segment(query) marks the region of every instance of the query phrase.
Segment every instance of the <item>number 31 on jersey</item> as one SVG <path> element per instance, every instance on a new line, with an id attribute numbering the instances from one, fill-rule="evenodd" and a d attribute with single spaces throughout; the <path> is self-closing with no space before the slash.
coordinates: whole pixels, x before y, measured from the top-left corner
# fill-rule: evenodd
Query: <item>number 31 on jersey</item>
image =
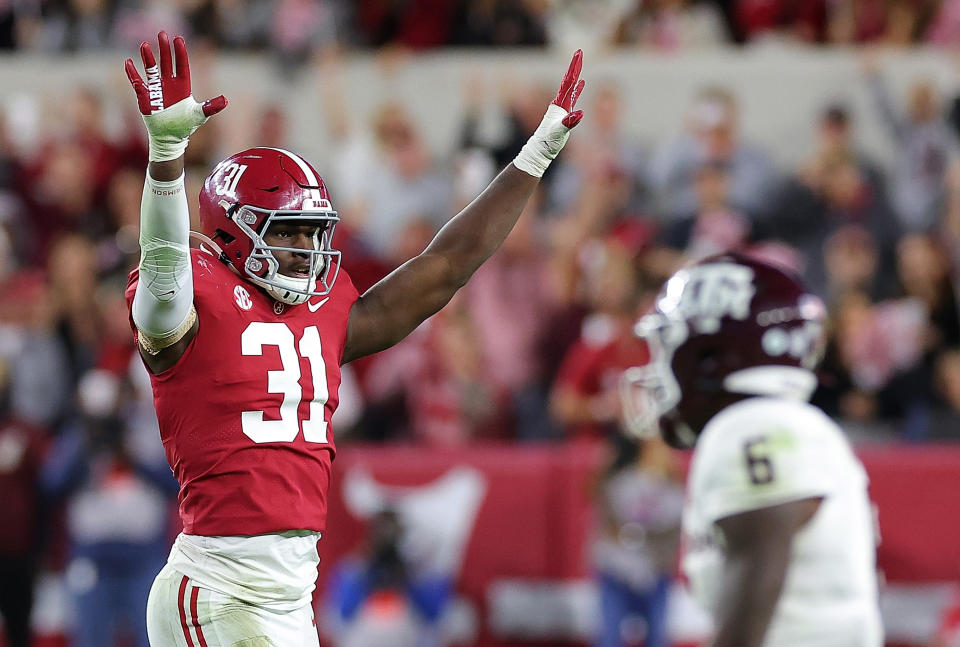
<path id="1" fill-rule="evenodd" d="M 268 371 L 268 393 L 283 394 L 282 402 L 279 408 L 280 416 L 278 420 L 264 420 L 264 410 L 242 411 L 241 424 L 243 433 L 256 443 L 281 442 L 293 442 L 302 427 L 298 419 L 298 409 L 303 396 L 299 381 L 301 377 L 300 357 L 308 358 L 313 381 L 313 398 L 310 403 L 308 417 L 302 421 L 303 437 L 308 442 L 327 443 L 327 423 L 324 419 L 324 407 L 329 395 L 320 337 L 317 326 L 306 327 L 299 342 L 295 344 L 294 334 L 286 324 L 275 322 L 251 322 L 241 335 L 242 355 L 247 356 L 262 356 L 264 346 L 276 346 L 279 351 L 282 369 Z"/>

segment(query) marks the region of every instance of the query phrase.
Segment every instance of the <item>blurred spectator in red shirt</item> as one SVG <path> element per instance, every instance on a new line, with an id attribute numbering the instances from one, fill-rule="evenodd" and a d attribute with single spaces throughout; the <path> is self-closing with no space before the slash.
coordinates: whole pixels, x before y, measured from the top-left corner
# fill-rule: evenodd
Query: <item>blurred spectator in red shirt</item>
<path id="1" fill-rule="evenodd" d="M 259 146 L 279 148 L 289 148 L 289 120 L 286 108 L 280 103 L 269 103 L 263 107 L 260 113 L 256 128 L 257 132 L 255 139 Z"/>
<path id="2" fill-rule="evenodd" d="M 550 408 L 554 420 L 564 427 L 567 438 L 595 438 L 616 433 L 620 412 L 619 384 L 622 372 L 628 367 L 645 364 L 649 359 L 647 347 L 633 335 L 633 326 L 641 309 L 641 303 L 652 295 L 641 291 L 638 280 L 638 273 L 629 252 L 617 243 L 594 241 L 583 250 L 583 285 L 586 298 L 592 307 L 591 313 L 584 319 L 580 338 L 567 351 L 552 389 Z"/>
<path id="3" fill-rule="evenodd" d="M 547 388 L 549 379 L 542 350 L 549 340 L 557 341 L 550 324 L 563 304 L 562 289 L 551 272 L 542 236 L 543 223 L 538 221 L 535 213 L 538 200 L 533 199 L 499 251 L 484 264 L 465 288 L 465 295 L 490 375 L 499 390 L 509 395 L 518 438 L 526 440 L 547 439 L 556 435 L 547 415 Z"/>
<path id="4" fill-rule="evenodd" d="M 97 190 L 101 192 L 117 163 L 116 150 L 104 128 L 104 106 L 102 98 L 102 90 L 88 85 L 81 85 L 72 90 L 64 102 L 69 108 L 69 119 L 64 134 L 65 138 L 79 144 L 91 158 L 87 162 L 95 168 L 95 181 Z"/>
<path id="5" fill-rule="evenodd" d="M 0 356 L 0 492 L 3 492 L 4 502 L 0 507 L 0 610 L 9 647 L 30 647 L 30 616 L 34 598 L 34 586 L 42 540 L 42 507 L 39 483 L 39 475 L 47 444 L 47 437 L 43 430 L 18 420 L 13 415 L 10 404 L 11 366 Z"/>
<path id="6" fill-rule="evenodd" d="M 918 41 L 936 9 L 936 3 L 925 0 L 829 0 L 829 21 L 828 32 L 830 42 L 840 44 L 858 44 L 874 42 L 883 42 L 899 45 L 906 45 Z"/>
<path id="7" fill-rule="evenodd" d="M 400 2 L 396 0 L 367 0 L 356 7 L 356 26 L 364 42 L 370 46 L 379 47 L 387 45 L 397 45 L 418 49 L 439 46 L 447 41 L 455 5 L 447 0 L 412 0 Z"/>
<path id="8" fill-rule="evenodd" d="M 32 260 L 40 264 L 45 260 L 52 244 L 61 232 L 84 231 L 87 235 L 98 237 L 109 231 L 110 223 L 105 214 L 106 197 L 111 178 L 121 160 L 121 153 L 103 131 L 103 107 L 99 96 L 93 88 L 82 86 L 73 91 L 64 103 L 70 107 L 69 118 L 63 131 L 53 133 L 41 147 L 35 161 L 27 166 L 21 182 L 26 209 L 22 222 L 31 237 Z"/>
<path id="9" fill-rule="evenodd" d="M 460 293 L 447 306 L 398 345 L 379 354 L 371 362 L 366 375 L 366 392 L 373 403 L 381 403 L 400 393 L 406 405 L 408 424 L 404 433 L 416 441 L 430 445 L 460 445 L 477 438 L 509 436 L 506 396 L 493 379 L 474 323 Z"/>
<path id="10" fill-rule="evenodd" d="M 55 243 L 60 236 L 79 230 L 94 233 L 100 228 L 96 225 L 101 219 L 96 210 L 96 195 L 95 170 L 82 146 L 75 143 L 63 143 L 49 147 L 29 180 L 24 183 L 26 210 L 19 223 L 29 234 L 29 260 L 32 264 L 44 265 Z"/>
<path id="11" fill-rule="evenodd" d="M 369 438 L 407 437 L 419 442 L 438 445 L 459 445 L 476 438 L 511 436 L 509 392 L 495 376 L 494 362 L 501 357 L 492 357 L 485 351 L 483 334 L 469 305 L 470 293 L 465 289 L 458 293 L 445 308 L 396 346 L 373 356 L 357 368 L 368 400 L 368 414 L 359 424 L 360 433 Z M 423 249 L 435 233 L 435 228 L 426 220 L 418 219 L 402 230 L 392 244 L 392 253 L 384 259 L 389 267 L 394 267 Z"/>
<path id="12" fill-rule="evenodd" d="M 943 609 L 940 616 L 940 620 L 934 636 L 929 644 L 929 647 L 956 647 L 960 646 L 960 587 L 954 593 L 952 600 Z"/>
<path id="13" fill-rule="evenodd" d="M 770 37 L 776 37 L 808 43 L 822 43 L 826 37 L 827 9 L 825 0 L 736 0 L 734 9 L 736 22 L 741 38 L 748 41 L 753 41 Z"/>
<path id="14" fill-rule="evenodd" d="M 831 43 L 861 43 L 879 40 L 883 38 L 886 30 L 888 4 L 887 0 L 835 0 L 830 3 L 828 34 Z"/>

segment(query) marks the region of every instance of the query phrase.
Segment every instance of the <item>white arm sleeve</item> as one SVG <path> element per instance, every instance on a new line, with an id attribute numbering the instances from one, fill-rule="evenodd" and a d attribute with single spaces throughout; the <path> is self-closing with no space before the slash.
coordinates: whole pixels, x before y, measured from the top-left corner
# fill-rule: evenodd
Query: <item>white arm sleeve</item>
<path id="1" fill-rule="evenodd" d="M 189 214 L 183 175 L 174 181 L 162 182 L 151 179 L 148 171 L 142 196 L 140 236 L 141 258 L 139 266 L 139 278 L 132 306 L 133 321 L 142 334 L 159 343 L 159 349 L 174 342 L 171 337 L 185 333 L 182 329 L 188 320 L 194 317 L 192 271 L 189 246 Z"/>

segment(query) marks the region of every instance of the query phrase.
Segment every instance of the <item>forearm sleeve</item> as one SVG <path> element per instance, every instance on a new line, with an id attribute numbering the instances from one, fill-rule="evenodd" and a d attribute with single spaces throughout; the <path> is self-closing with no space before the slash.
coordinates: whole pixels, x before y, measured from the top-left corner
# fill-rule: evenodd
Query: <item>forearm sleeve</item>
<path id="1" fill-rule="evenodd" d="M 132 306 L 133 321 L 142 335 L 150 339 L 140 341 L 145 348 L 151 345 L 158 350 L 173 343 L 183 336 L 185 324 L 194 318 L 192 272 L 189 245 L 189 214 L 184 185 L 184 176 L 169 182 L 155 181 L 148 172 L 142 196 L 140 236 L 141 258 L 139 266 L 139 278 Z"/>

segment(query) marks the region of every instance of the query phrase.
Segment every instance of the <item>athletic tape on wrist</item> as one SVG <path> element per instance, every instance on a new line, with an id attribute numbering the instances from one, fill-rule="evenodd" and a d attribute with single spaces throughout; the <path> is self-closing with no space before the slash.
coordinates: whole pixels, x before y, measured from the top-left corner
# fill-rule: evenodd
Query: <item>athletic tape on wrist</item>
<path id="1" fill-rule="evenodd" d="M 568 114 L 566 110 L 554 104 L 550 104 L 541 123 L 517 155 L 513 162 L 517 168 L 539 179 L 553 160 L 557 156 L 569 137 L 569 129 L 562 124 L 562 119 Z"/>
<path id="2" fill-rule="evenodd" d="M 202 104 L 198 103 L 191 95 L 180 101 L 154 114 L 142 116 L 149 135 L 149 160 L 157 162 L 170 161 L 183 155 L 188 145 L 189 136 L 208 119 L 203 113 Z"/>

